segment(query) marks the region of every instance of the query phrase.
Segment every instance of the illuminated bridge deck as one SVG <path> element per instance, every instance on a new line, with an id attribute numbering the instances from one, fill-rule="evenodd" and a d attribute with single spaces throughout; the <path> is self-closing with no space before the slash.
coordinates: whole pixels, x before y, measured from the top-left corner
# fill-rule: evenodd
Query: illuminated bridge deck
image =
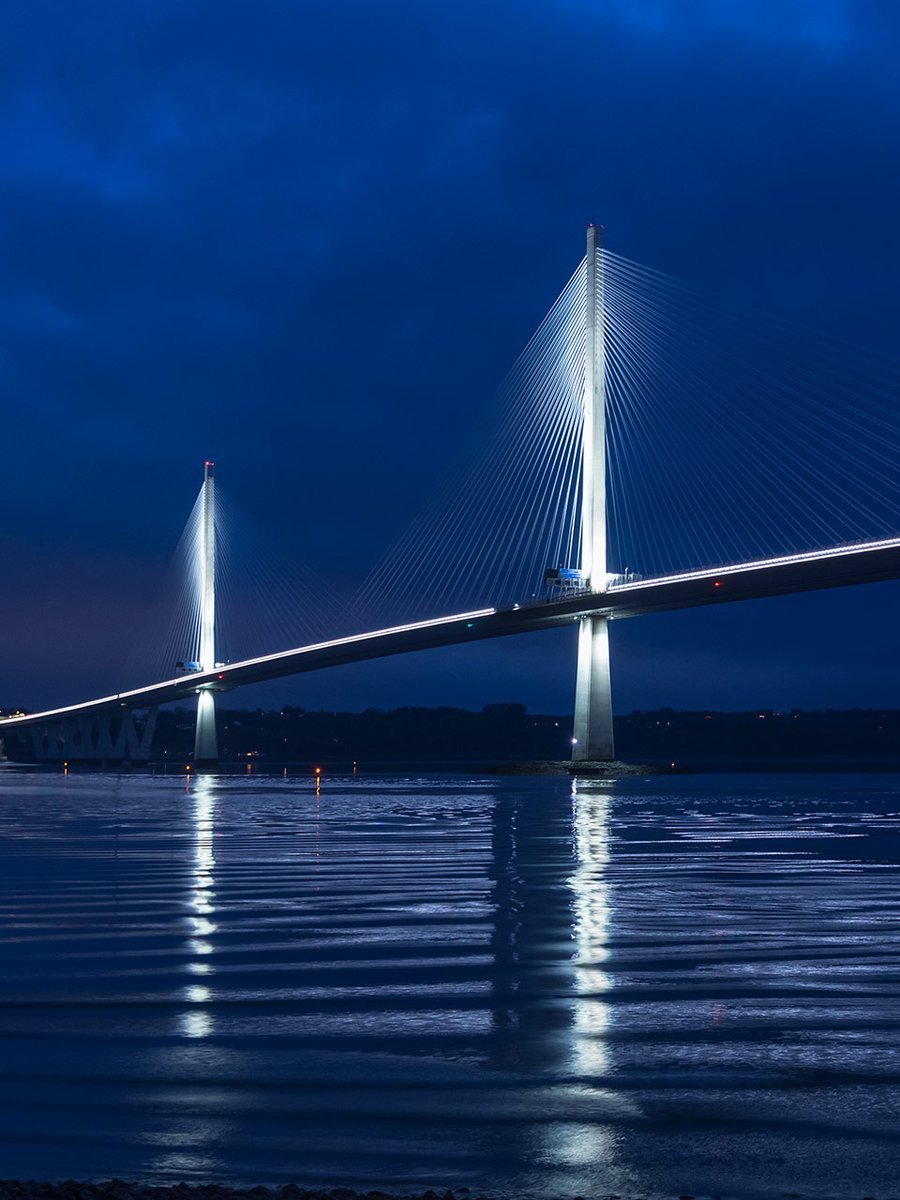
<path id="1" fill-rule="evenodd" d="M 898 537 L 616 584 L 599 593 L 581 593 L 558 599 L 530 603 L 510 609 L 484 609 L 340 638 L 228 664 L 215 672 L 187 675 L 68 706 L 0 720 L 0 730 L 119 708 L 138 708 L 180 702 L 206 688 L 225 690 L 287 676 L 394 655 L 552 628 L 594 613 L 614 619 L 699 606 L 882 581 L 900 577 L 900 541 Z"/>

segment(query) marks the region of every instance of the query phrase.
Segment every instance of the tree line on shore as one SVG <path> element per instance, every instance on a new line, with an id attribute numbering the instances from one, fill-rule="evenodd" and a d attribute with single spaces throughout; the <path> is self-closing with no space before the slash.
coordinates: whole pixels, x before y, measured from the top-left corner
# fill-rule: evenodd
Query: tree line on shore
<path id="1" fill-rule="evenodd" d="M 532 714 L 520 703 L 495 703 L 476 711 L 451 707 L 403 707 L 390 710 L 370 709 L 363 712 L 310 711 L 300 708 L 220 710 L 218 720 L 221 758 L 290 762 L 442 762 L 563 759 L 571 757 L 572 715 Z M 614 718 L 617 752 L 623 759 L 653 761 L 726 758 L 755 759 L 835 757 L 900 758 L 900 710 L 871 709 L 807 711 L 762 709 L 739 712 L 662 709 L 631 712 Z M 194 733 L 194 711 L 177 709 L 160 711 L 153 756 L 190 758 Z"/>

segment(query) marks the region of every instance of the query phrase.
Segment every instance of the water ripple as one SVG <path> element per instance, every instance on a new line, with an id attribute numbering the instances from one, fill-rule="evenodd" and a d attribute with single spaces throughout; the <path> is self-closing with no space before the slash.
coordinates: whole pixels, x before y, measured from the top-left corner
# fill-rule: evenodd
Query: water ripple
<path id="1" fill-rule="evenodd" d="M 58 775 L 0 770 L 0 1045 L 0 1131 L 5 1175 L 216 1179 L 390 1188 L 462 1185 L 506 1195 L 778 1193 L 848 1196 L 889 1191 L 900 1166 L 895 1137 L 900 1071 L 900 945 L 896 937 L 900 864 L 900 801 L 894 780 L 875 777 L 648 779 L 578 787 L 556 780 L 327 778 L 319 794 L 305 778 Z"/>

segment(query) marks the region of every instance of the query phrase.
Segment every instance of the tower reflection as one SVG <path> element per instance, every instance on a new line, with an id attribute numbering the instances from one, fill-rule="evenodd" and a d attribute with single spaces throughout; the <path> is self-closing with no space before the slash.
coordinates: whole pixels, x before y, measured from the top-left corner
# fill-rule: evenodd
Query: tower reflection
<path id="1" fill-rule="evenodd" d="M 623 1123 L 630 1123 L 639 1113 L 631 1098 L 616 1089 L 609 1036 L 612 1020 L 609 936 L 615 909 L 609 881 L 611 812 L 615 783 L 562 783 L 548 803 L 548 789 L 499 792 L 493 812 L 494 951 L 497 983 L 494 990 L 491 1060 L 495 1068 L 529 1074 L 547 1087 L 544 1118 L 523 1127 L 510 1151 L 531 1161 L 544 1187 L 554 1187 L 554 1168 L 564 1191 L 572 1186 L 572 1170 L 584 1173 L 582 1188 L 626 1189 L 640 1186 L 632 1171 L 618 1160 L 617 1145 Z"/>
<path id="2" fill-rule="evenodd" d="M 181 920 L 185 932 L 181 965 L 188 978 L 180 985 L 172 1038 L 155 1050 L 153 1072 L 193 1082 L 194 1091 L 182 1096 L 173 1091 L 148 1119 L 142 1138 L 150 1149 L 144 1170 L 151 1176 L 207 1178 L 221 1168 L 220 1149 L 232 1131 L 232 1123 L 208 1104 L 202 1080 L 211 1069 L 227 1070 L 228 1051 L 220 1045 L 213 1047 L 209 1040 L 216 1030 L 213 1008 L 214 938 L 217 928 L 215 833 L 217 778 L 194 772 L 188 778 L 186 790 L 189 808 L 185 815 L 190 839 L 182 894 L 185 913 Z"/>
<path id="3" fill-rule="evenodd" d="M 612 908 L 607 875 L 610 853 L 610 792 L 573 783 L 548 805 L 546 792 L 500 792 L 494 805 L 492 834 L 494 915 L 492 948 L 497 969 L 493 1013 L 497 1064 L 522 1070 L 551 1068 L 579 1073 L 604 1074 L 608 1067 L 608 1049 L 602 1036 L 610 1021 L 606 996 L 610 982 L 603 966 L 609 954 L 607 940 Z"/>
<path id="4" fill-rule="evenodd" d="M 606 1035 L 610 1022 L 610 1009 L 606 994 L 610 987 L 610 977 L 602 967 L 609 957 L 608 939 L 611 912 L 609 880 L 607 874 L 610 858 L 610 795 L 590 787 L 572 780 L 572 816 L 574 851 L 574 868 L 568 880 L 572 895 L 574 978 L 575 995 L 572 1048 L 572 1068 L 576 1073 L 602 1077 L 607 1075 L 610 1067 Z"/>
<path id="5" fill-rule="evenodd" d="M 189 933 L 187 944 L 189 955 L 185 969 L 194 978 L 184 987 L 184 997 L 189 1006 L 180 1018 L 180 1033 L 189 1038 L 206 1038 L 213 1032 L 213 1018 L 206 1005 L 212 999 L 209 978 L 213 972 L 213 946 L 209 939 L 216 931 L 214 878 L 215 860 L 214 850 L 215 782 L 213 777 L 200 774 L 193 778 L 193 842 L 192 875 L 188 903 L 191 910 L 187 918 Z"/>

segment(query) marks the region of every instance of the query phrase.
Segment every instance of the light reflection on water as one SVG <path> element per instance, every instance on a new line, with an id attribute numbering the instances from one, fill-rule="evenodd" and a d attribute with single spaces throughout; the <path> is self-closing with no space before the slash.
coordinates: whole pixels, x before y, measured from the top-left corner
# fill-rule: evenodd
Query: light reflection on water
<path id="1" fill-rule="evenodd" d="M 326 779 L 321 785 L 280 775 L 165 777 L 34 774 L 0 770 L 0 1081 L 0 1143 L 6 1176 L 182 1178 L 394 1188 L 464 1186 L 501 1195 L 858 1194 L 890 1191 L 900 1165 L 895 1139 L 900 1061 L 897 785 L 884 777 L 708 777 L 573 784 L 559 779 Z"/>
<path id="2" fill-rule="evenodd" d="M 213 847 L 215 810 L 215 781 L 211 775 L 201 774 L 193 780 L 193 828 L 194 838 L 192 887 L 188 902 L 191 911 L 187 919 L 190 935 L 187 942 L 189 956 L 184 968 L 194 976 L 210 976 L 214 969 L 212 959 L 213 943 L 209 938 L 218 931 L 214 921 L 215 911 L 214 874 L 215 862 Z M 191 1038 L 208 1038 L 215 1028 L 211 1011 L 196 1006 L 208 1004 L 212 997 L 211 986 L 191 982 L 184 986 L 184 996 L 191 1006 L 180 1015 L 180 1028 L 184 1036 Z"/>

